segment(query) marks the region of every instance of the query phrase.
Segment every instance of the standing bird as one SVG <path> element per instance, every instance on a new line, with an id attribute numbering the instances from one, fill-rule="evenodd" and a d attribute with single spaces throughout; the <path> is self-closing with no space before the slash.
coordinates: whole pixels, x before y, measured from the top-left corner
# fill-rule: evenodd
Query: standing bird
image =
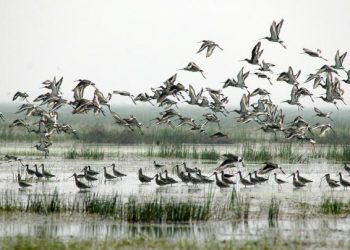
<path id="1" fill-rule="evenodd" d="M 246 179 L 242 177 L 242 175 L 241 171 L 239 171 L 235 174 L 239 174 L 241 185 L 242 183 L 245 187 L 250 186 L 251 186 L 255 185 L 255 184 Z"/>
<path id="2" fill-rule="evenodd" d="M 178 70 L 183 70 L 193 72 L 200 72 L 203 77 L 203 78 L 207 79 L 206 78 L 203 72 L 204 72 L 197 64 L 193 62 L 189 62 L 187 66 L 185 68 L 181 69 Z"/>
<path id="3" fill-rule="evenodd" d="M 206 57 L 210 57 L 211 56 L 213 52 L 216 47 L 220 49 L 221 50 L 223 50 L 219 45 L 212 41 L 208 40 L 203 40 L 199 42 L 202 43 L 202 44 L 198 51 L 196 52 L 199 53 L 203 51 L 203 50 L 207 49 L 206 53 Z"/>
<path id="4" fill-rule="evenodd" d="M 76 186 L 80 189 L 78 190 L 85 190 L 90 188 L 92 187 L 78 180 L 78 177 L 76 173 L 75 173 L 70 177 L 69 178 L 73 177 L 75 178 L 75 182 Z"/>
<path id="5" fill-rule="evenodd" d="M 42 169 L 42 173 L 45 178 L 48 179 L 55 177 L 56 176 L 52 174 L 46 171 L 45 172 L 44 165 L 45 164 L 41 164 Z"/>
<path id="6" fill-rule="evenodd" d="M 300 177 L 299 170 L 296 171 L 296 176 L 298 181 L 303 184 L 305 184 L 313 182 L 314 181 L 305 178 L 301 176 Z"/>
<path id="7" fill-rule="evenodd" d="M 104 167 L 104 176 L 106 180 L 113 180 L 117 177 L 112 175 L 108 173 L 107 172 L 106 167 Z"/>
<path id="8" fill-rule="evenodd" d="M 44 177 L 44 175 L 38 171 L 38 169 L 37 164 L 34 165 L 35 169 L 35 175 L 38 179 L 42 179 L 40 178 Z"/>
<path id="9" fill-rule="evenodd" d="M 29 164 L 27 164 L 25 165 L 27 174 L 31 176 L 34 176 L 36 172 L 34 172 L 36 171 L 29 168 Z"/>
<path id="10" fill-rule="evenodd" d="M 261 46 L 261 42 L 258 42 L 254 47 L 251 53 L 251 58 L 247 58 L 242 61 L 246 61 L 250 64 L 255 65 L 259 65 L 259 59 L 261 56 L 263 52 L 263 50 L 260 50 Z"/>
<path id="11" fill-rule="evenodd" d="M 26 181 L 21 180 L 21 176 L 18 172 L 18 183 L 20 187 L 20 188 L 24 189 L 33 185 L 30 184 L 25 182 Z"/>
<path id="12" fill-rule="evenodd" d="M 341 171 L 340 173 L 339 171 L 340 183 L 344 188 L 345 189 L 350 186 L 350 182 L 344 179 L 343 179 Z"/>
<path id="13" fill-rule="evenodd" d="M 174 179 L 168 176 L 168 171 L 166 170 L 164 170 L 165 174 L 165 178 L 167 183 L 174 184 L 179 182 Z"/>
<path id="14" fill-rule="evenodd" d="M 340 186 L 338 183 L 339 182 L 330 178 L 330 174 L 328 173 L 321 178 L 321 181 L 320 186 L 321 184 L 323 179 L 325 178 L 328 184 L 331 188 L 332 189 L 333 189 Z"/>
<path id="15" fill-rule="evenodd" d="M 138 172 L 138 177 L 141 183 L 150 183 L 153 179 L 155 177 L 151 177 L 153 178 L 147 176 L 142 173 L 142 168 L 140 168 Z"/>
<path id="16" fill-rule="evenodd" d="M 274 177 L 275 181 L 278 185 L 278 187 L 279 189 L 281 185 L 287 183 L 287 182 L 278 178 L 277 179 L 277 175 L 278 174 L 274 173 Z"/>
<path id="17" fill-rule="evenodd" d="M 3 121 L 5 121 L 4 117 L 2 112 L 0 112 L 0 119 Z"/>
<path id="18" fill-rule="evenodd" d="M 214 172 L 214 173 L 216 180 L 216 184 L 220 189 L 223 188 L 229 188 L 230 186 L 230 185 L 220 180 L 219 179 L 217 173 L 218 172 Z"/>
<path id="19" fill-rule="evenodd" d="M 121 178 L 127 176 L 127 175 L 122 173 L 117 170 L 116 169 L 115 163 L 114 163 L 110 166 L 112 166 L 113 174 L 117 177 Z"/>
<path id="20" fill-rule="evenodd" d="M 155 176 L 155 179 L 156 177 L 155 181 L 158 186 L 164 186 L 168 184 L 169 183 L 167 183 L 164 181 L 160 179 L 159 178 L 158 180 L 159 176 L 157 173 Z"/>
<path id="21" fill-rule="evenodd" d="M 230 177 L 226 177 L 223 170 L 221 172 L 221 178 L 223 182 L 230 185 L 231 183 L 232 185 L 237 184 L 235 182 L 230 179 L 228 178 Z"/>
<path id="22" fill-rule="evenodd" d="M 296 175 L 297 174 L 293 173 L 288 177 L 293 176 L 293 186 L 298 189 L 306 186 L 305 185 L 305 184 L 302 183 L 297 180 Z"/>
<path id="23" fill-rule="evenodd" d="M 283 41 L 279 39 L 280 32 L 284 21 L 282 18 L 281 21 L 277 24 L 276 25 L 276 21 L 273 21 L 271 26 L 270 27 L 270 37 L 265 37 L 261 39 L 265 39 L 271 42 L 276 42 L 280 44 L 281 44 L 282 47 L 286 49 L 286 46 L 285 46 Z"/>

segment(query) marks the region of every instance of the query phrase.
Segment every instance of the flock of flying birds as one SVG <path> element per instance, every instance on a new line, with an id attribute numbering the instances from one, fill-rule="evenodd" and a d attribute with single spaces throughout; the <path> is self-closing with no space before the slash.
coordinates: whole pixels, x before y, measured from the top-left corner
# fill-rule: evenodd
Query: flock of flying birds
<path id="1" fill-rule="evenodd" d="M 344 91 L 341 87 L 342 82 L 350 85 L 350 70 L 346 70 L 343 65 L 347 53 L 340 54 L 338 50 L 335 56 L 334 64 L 326 64 L 313 73 L 310 73 L 304 81 L 299 79 L 302 70 L 295 72 L 291 66 L 287 71 L 279 73 L 275 80 L 273 72 L 274 64 L 264 61 L 262 44 L 260 40 L 254 47 L 249 58 L 242 60 L 254 67 L 254 73 L 241 69 L 235 78 L 230 78 L 226 80 L 221 88 L 216 89 L 208 88 L 197 90 L 190 84 L 187 88 L 177 80 L 177 73 L 168 79 L 159 87 L 151 88 L 151 93 L 142 93 L 134 95 L 127 91 L 114 91 L 106 95 L 100 91 L 94 82 L 84 79 L 77 80 L 77 84 L 73 90 L 73 100 L 63 99 L 61 89 L 63 78 L 43 81 L 42 88 L 49 90 L 29 102 L 29 94 L 18 91 L 13 98 L 13 102 L 19 99 L 26 102 L 19 107 L 17 113 L 25 113 L 24 118 L 15 119 L 9 126 L 13 128 L 22 127 L 30 133 L 36 133 L 40 139 L 35 146 L 37 150 L 44 152 L 46 158 L 49 154 L 49 149 L 52 145 L 51 137 L 55 134 L 64 133 L 71 134 L 78 138 L 78 133 L 71 125 L 64 123 L 59 123 L 59 110 L 64 106 L 70 106 L 73 114 L 85 114 L 91 112 L 104 115 L 109 111 L 116 124 L 132 131 L 143 133 L 144 125 L 134 116 L 122 117 L 117 113 L 112 111 L 109 103 L 113 96 L 117 95 L 130 98 L 133 103 L 142 102 L 164 108 L 159 116 L 153 119 L 154 123 L 150 126 L 168 126 L 172 128 L 187 126 L 190 130 L 206 134 L 206 124 L 211 123 L 217 124 L 220 130 L 220 116 L 226 117 L 232 113 L 238 113 L 237 122 L 243 124 L 251 122 L 257 123 L 262 131 L 268 133 L 282 133 L 287 140 L 307 141 L 313 145 L 316 143 L 314 131 L 319 130 L 319 136 L 323 136 L 330 130 L 334 131 L 332 125 L 328 121 L 333 121 L 331 117 L 332 112 L 323 112 L 315 106 L 314 110 L 317 116 L 323 118 L 322 122 L 312 125 L 302 117 L 298 116 L 291 122 L 285 123 L 283 110 L 271 101 L 270 94 L 265 88 L 258 88 L 250 91 L 245 82 L 249 76 L 254 75 L 259 79 L 272 85 L 274 81 L 281 81 L 292 86 L 290 98 L 286 103 L 297 106 L 298 110 L 303 110 L 301 100 L 306 97 L 314 101 L 315 97 L 333 105 L 338 109 L 338 101 L 345 103 L 343 99 Z M 180 114 L 176 105 L 183 102 L 209 110 L 202 121 L 197 121 L 191 117 L 187 117 Z M 225 109 L 229 99 L 224 93 L 225 88 L 238 88 L 244 90 L 240 103 L 240 109 L 231 111 Z M 287 45 L 279 38 L 283 23 L 283 18 L 278 24 L 273 20 L 270 30 L 270 35 L 261 39 L 280 44 L 285 50 Z M 206 52 L 206 57 L 212 56 L 216 48 L 223 50 L 217 43 L 209 40 L 203 40 L 197 53 Z M 321 88 L 325 91 L 324 95 L 316 97 L 302 84 L 313 81 L 313 89 Z M 200 73 L 205 79 L 205 72 L 194 62 L 190 62 L 182 70 Z M 312 50 L 304 48 L 303 53 L 318 60 L 327 61 L 321 54 L 320 50 Z M 94 88 L 94 94 L 91 100 L 83 94 L 87 88 Z M 228 137 L 223 132 L 219 131 L 209 136 L 213 138 Z M 340 79 L 340 75 L 344 71 L 347 75 L 347 79 Z M 0 118 L 4 120 L 2 113 L 0 113 Z M 34 120 L 31 124 L 30 119 Z"/>

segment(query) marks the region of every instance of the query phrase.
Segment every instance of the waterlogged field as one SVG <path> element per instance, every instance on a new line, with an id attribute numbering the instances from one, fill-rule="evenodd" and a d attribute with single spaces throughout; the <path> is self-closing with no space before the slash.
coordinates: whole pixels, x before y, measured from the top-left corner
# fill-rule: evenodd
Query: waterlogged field
<path id="1" fill-rule="evenodd" d="M 343 161 L 349 158 L 347 146 L 320 146 L 313 150 L 309 145 L 287 144 L 267 144 L 262 144 L 206 145 L 125 145 L 57 143 L 52 150 L 47 160 L 30 147 L 30 143 L 2 143 L 0 149 L 1 155 L 8 154 L 21 155 L 23 163 L 32 165 L 44 163 L 46 170 L 56 175 L 54 179 L 41 181 L 27 178 L 32 187 L 24 191 L 19 189 L 15 176 L 19 170 L 25 178 L 25 171 L 18 162 L 4 163 L 0 164 L 0 244 L 5 249 L 25 249 L 29 247 L 47 249 L 96 249 L 134 248 L 163 249 L 211 249 L 215 248 L 232 249 L 302 249 L 308 247 L 326 249 L 348 249 L 350 245 L 349 235 L 350 211 L 350 191 L 339 187 L 332 191 L 325 181 L 319 182 L 325 173 L 330 173 L 332 178 L 336 178 L 337 173 L 342 172 L 346 180 L 350 177 L 343 169 Z M 287 174 L 286 176 L 277 171 L 279 177 L 289 182 L 278 188 L 271 175 L 268 183 L 246 188 L 239 183 L 237 175 L 234 179 L 238 184 L 233 187 L 222 191 L 214 184 L 187 185 L 180 183 L 171 186 L 159 187 L 153 182 L 149 184 L 140 184 L 136 172 L 141 167 L 146 175 L 152 176 L 159 172 L 153 166 L 154 160 L 165 165 L 172 177 L 177 178 L 173 166 L 186 162 L 188 167 L 196 167 L 201 169 L 203 174 L 211 173 L 220 161 L 220 155 L 227 152 L 237 152 L 246 158 L 246 168 L 241 167 L 228 170 L 234 174 L 239 168 L 245 177 L 248 172 L 260 169 L 264 160 L 273 160 L 279 163 Z M 80 192 L 71 176 L 74 172 L 81 173 L 82 167 L 88 165 L 101 173 L 89 192 Z M 313 180 L 312 184 L 300 190 L 293 189 L 292 178 L 285 178 L 297 169 L 303 176 Z M 114 162 L 118 170 L 128 175 L 122 179 L 105 181 L 102 168 L 110 165 Z M 112 168 L 107 168 L 107 172 L 112 172 Z"/>

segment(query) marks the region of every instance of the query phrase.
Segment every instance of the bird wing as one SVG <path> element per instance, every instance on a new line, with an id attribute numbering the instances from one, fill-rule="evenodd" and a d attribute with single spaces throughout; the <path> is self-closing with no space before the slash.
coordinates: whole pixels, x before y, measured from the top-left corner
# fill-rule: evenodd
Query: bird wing
<path id="1" fill-rule="evenodd" d="M 277 24 L 276 30 L 277 28 L 277 37 L 279 40 L 279 36 L 284 20 L 285 19 L 280 19 L 282 20 Z"/>
<path id="2" fill-rule="evenodd" d="M 206 49 L 209 45 L 207 42 L 203 42 L 201 46 L 197 52 L 198 53 L 199 53 Z"/>
<path id="3" fill-rule="evenodd" d="M 190 101 L 191 103 L 195 103 L 196 101 L 197 100 L 195 91 L 192 85 L 190 83 L 189 88 L 189 95 L 191 99 Z"/>
<path id="4" fill-rule="evenodd" d="M 207 50 L 206 57 L 210 57 L 211 56 L 213 52 L 216 47 L 216 45 L 214 44 L 209 46 L 208 45 Z"/>
<path id="5" fill-rule="evenodd" d="M 272 41 L 273 40 L 278 40 L 278 32 L 277 28 L 276 21 L 273 21 L 270 27 L 270 32 Z"/>
<path id="6" fill-rule="evenodd" d="M 297 102 L 298 100 L 297 91 L 298 93 L 298 87 L 295 85 L 294 85 L 291 92 L 291 101 L 293 102 Z"/>
<path id="7" fill-rule="evenodd" d="M 260 51 L 261 44 L 260 40 L 254 47 L 252 51 L 252 55 L 251 53 L 252 58 L 253 58 L 259 55 Z"/>

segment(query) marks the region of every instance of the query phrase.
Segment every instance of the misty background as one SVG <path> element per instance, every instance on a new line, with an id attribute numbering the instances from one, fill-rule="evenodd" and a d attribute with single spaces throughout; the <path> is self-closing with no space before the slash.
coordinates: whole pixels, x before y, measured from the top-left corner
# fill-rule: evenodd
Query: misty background
<path id="1" fill-rule="evenodd" d="M 333 1 L 265 1 L 164 1 L 160 0 L 144 1 L 87 1 L 83 0 L 67 1 L 25 1 L 18 0 L 10 1 L 0 0 L 0 29 L 2 33 L 0 41 L 0 103 L 11 102 L 15 91 L 26 91 L 32 99 L 47 91 L 40 88 L 43 81 L 48 79 L 64 77 L 62 88 L 64 98 L 70 99 L 74 96 L 72 90 L 77 79 L 88 79 L 96 83 L 97 87 L 106 94 L 114 90 L 126 90 L 136 95 L 141 92 L 151 92 L 150 87 L 157 87 L 174 73 L 178 73 L 178 81 L 187 86 L 191 84 L 198 90 L 203 87 L 221 88 L 227 78 L 235 77 L 243 65 L 253 73 L 256 67 L 239 61 L 250 56 L 251 52 L 258 39 L 269 35 L 270 26 L 273 20 L 285 19 L 280 36 L 287 46 L 287 51 L 278 44 L 262 41 L 263 52 L 262 59 L 277 65 L 274 69 L 274 76 L 292 66 L 295 71 L 302 70 L 300 79 L 304 80 L 307 74 L 312 73 L 326 63 L 322 60 L 301 54 L 303 48 L 322 49 L 322 56 L 329 59 L 328 64 L 333 65 L 335 53 L 339 49 L 341 53 L 349 50 L 349 34 L 347 25 L 350 21 L 350 2 L 345 0 Z M 245 81 L 250 90 L 260 87 L 272 92 L 272 100 L 282 106 L 280 102 L 289 99 L 292 86 L 284 82 L 275 82 L 271 87 L 267 81 L 252 75 Z M 206 58 L 204 53 L 196 54 L 200 44 L 196 42 L 207 39 L 217 42 L 224 50 L 215 50 L 211 58 Z M 244 91 L 236 88 L 228 88 L 223 92 L 230 97 L 229 105 L 237 106 Z M 306 108 L 321 107 L 327 110 L 335 110 L 334 105 L 325 103 L 319 99 L 314 104 L 307 98 L 301 98 L 301 102 Z M 207 79 L 203 79 L 199 73 L 176 71 L 186 66 L 189 61 L 194 61 L 203 69 Z M 111 103 L 132 104 L 129 98 L 114 95 Z M 342 82 L 345 102 L 350 103 L 350 86 Z M 313 90 L 311 82 L 304 85 L 317 96 L 324 93 L 323 89 Z M 350 68 L 350 54 L 344 61 L 345 68 Z M 87 96 L 92 98 L 92 90 L 87 92 Z M 344 104 L 339 103 L 340 108 L 345 109 Z M 139 108 L 146 104 L 138 103 Z M 343 73 L 341 79 L 347 77 Z"/>

